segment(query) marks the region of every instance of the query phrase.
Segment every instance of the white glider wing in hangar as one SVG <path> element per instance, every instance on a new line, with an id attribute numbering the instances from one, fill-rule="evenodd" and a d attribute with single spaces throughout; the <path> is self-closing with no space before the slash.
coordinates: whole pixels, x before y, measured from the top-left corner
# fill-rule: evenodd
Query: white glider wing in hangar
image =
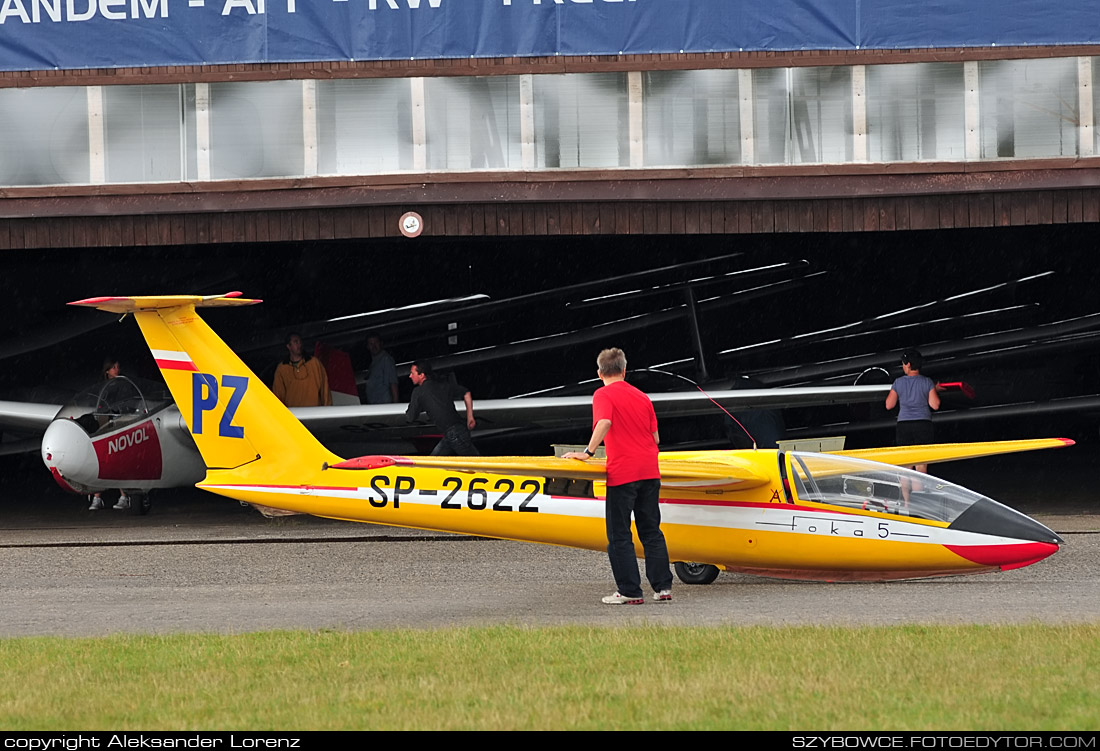
<path id="1" fill-rule="evenodd" d="M 889 385 L 872 386 L 767 388 L 708 392 L 678 392 L 649 394 L 660 419 L 714 414 L 717 410 L 712 399 L 730 411 L 869 402 L 877 402 L 885 398 Z M 406 422 L 406 404 L 385 405 L 344 405 L 325 407 L 293 408 L 292 412 L 316 435 L 348 442 L 369 433 L 371 442 L 416 436 L 432 431 L 424 422 Z M 591 417 L 591 396 L 532 397 L 475 401 L 475 416 L 478 422 L 477 434 L 529 428 L 551 428 L 583 424 Z M 1100 409 L 1100 394 L 1023 404 L 973 408 L 936 414 L 936 421 L 940 423 L 1037 413 L 1045 414 Z M 0 400 L 0 430 L 28 436 L 41 436 L 58 415 L 62 405 L 7 401 Z M 824 427 L 824 433 L 849 432 L 865 429 L 886 429 L 892 427 L 897 418 L 890 417 L 882 420 L 840 424 Z M 39 440 L 0 443 L 0 455 L 37 451 Z M 798 436 L 818 435 L 822 430 L 795 431 Z M 465 408 L 456 401 L 456 408 Z"/>
<path id="2" fill-rule="evenodd" d="M 649 394 L 659 419 L 689 417 L 720 412 L 716 403 L 731 411 L 882 401 L 890 386 L 866 386 L 814 387 L 727 390 L 710 392 L 690 391 Z M 474 411 L 478 424 L 477 432 L 533 428 L 550 428 L 581 424 L 586 426 L 591 417 L 591 396 L 569 396 L 565 397 L 527 397 L 510 399 L 474 400 Z M 373 433 L 378 439 L 385 436 L 406 437 L 424 433 L 424 423 L 408 423 L 405 416 L 406 404 L 298 408 L 291 410 L 314 434 L 328 439 L 344 430 L 346 440 L 352 434 Z"/>
<path id="3" fill-rule="evenodd" d="M 80 492 L 121 487 L 138 491 L 195 484 L 206 472 L 177 407 L 169 401 L 158 401 L 150 397 L 127 401 L 140 407 L 104 404 L 99 398 L 79 414 L 76 407 L 0 401 L 0 427 L 43 436 L 38 447 L 23 440 L 24 451 L 40 448 L 43 460 L 59 484 L 67 489 Z M 717 404 L 734 411 L 884 400 L 887 386 L 833 387 L 661 393 L 651 395 L 659 419 L 690 417 L 718 412 Z M 323 442 L 340 443 L 391 444 L 435 431 L 423 423 L 409 423 L 406 418 L 407 404 L 294 408 L 293 413 Z M 570 396 L 475 401 L 476 437 L 530 429 L 548 429 L 579 424 L 587 427 L 591 417 L 591 396 Z"/>
<path id="4" fill-rule="evenodd" d="M 68 406 L 0 401 L 0 429 L 22 433 L 27 438 L 0 444 L 0 454 L 40 451 L 44 462 L 60 485 L 72 491 L 83 492 L 123 487 L 142 496 L 148 490 L 191 485 L 200 481 L 207 471 L 174 402 L 149 400 L 145 409 L 126 412 L 110 409 L 78 416 Z M 724 391 L 655 393 L 651 395 L 659 420 L 717 414 L 716 402 L 731 411 L 882 401 L 890 386 L 872 386 L 785 388 Z M 323 442 L 339 445 L 356 444 L 379 452 L 408 447 L 411 439 L 435 432 L 433 426 L 405 421 L 406 404 L 297 408 L 291 411 Z M 587 426 L 591 418 L 591 396 L 534 397 L 475 401 L 476 436 L 487 437 L 517 431 Z M 146 498 L 134 507 L 148 511 Z M 938 415 L 950 422 L 956 415 Z M 1082 399 L 1095 404 L 1096 395 Z"/>
<path id="5" fill-rule="evenodd" d="M 649 394 L 659 417 L 687 417 L 714 413 L 716 403 L 729 410 L 767 409 L 881 401 L 890 387 L 879 385 L 725 390 L 708 392 L 690 391 Z M 480 425 L 486 423 L 498 428 L 553 427 L 586 421 L 591 415 L 591 396 L 569 396 L 565 397 L 531 397 L 475 401 L 475 415 Z M 342 426 L 361 426 L 357 430 L 407 428 L 413 433 L 423 432 L 424 423 L 409 423 L 406 419 L 407 404 L 343 405 L 320 407 L 296 408 L 290 410 L 312 431 L 336 431 Z M 40 435 L 57 416 L 62 405 L 0 400 L 0 429 Z"/>
<path id="6" fill-rule="evenodd" d="M 18 432 L 41 433 L 45 428 L 56 416 L 61 407 L 61 404 L 43 404 L 26 402 L 0 401 L 0 428 L 6 429 Z"/>
<path id="7" fill-rule="evenodd" d="M 62 405 L 57 404 L 46 404 L 6 401 L 0 400 L 0 433 L 7 431 L 34 436 L 40 436 L 56 416 Z M 9 441 L 0 441 L 0 456 L 5 455 L 27 453 L 37 450 L 39 446 L 39 440 L 35 438 Z"/>

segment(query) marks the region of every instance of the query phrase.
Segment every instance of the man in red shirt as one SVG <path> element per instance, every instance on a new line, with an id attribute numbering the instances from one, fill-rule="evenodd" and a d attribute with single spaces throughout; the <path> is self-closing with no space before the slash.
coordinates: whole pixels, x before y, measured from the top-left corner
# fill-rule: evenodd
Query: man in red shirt
<path id="1" fill-rule="evenodd" d="M 602 599 L 606 604 L 643 604 L 644 600 L 631 530 L 632 513 L 645 554 L 646 576 L 654 590 L 654 600 L 660 602 L 670 601 L 672 578 L 665 539 L 660 529 L 658 443 L 658 427 L 652 403 L 646 395 L 625 381 L 626 357 L 620 348 L 604 349 L 597 358 L 598 374 L 604 385 L 593 395 L 593 433 L 584 452 L 568 452 L 563 456 L 584 461 L 593 456 L 601 442 L 606 442 L 607 485 L 605 511 L 609 558 L 618 589 L 615 593 Z"/>

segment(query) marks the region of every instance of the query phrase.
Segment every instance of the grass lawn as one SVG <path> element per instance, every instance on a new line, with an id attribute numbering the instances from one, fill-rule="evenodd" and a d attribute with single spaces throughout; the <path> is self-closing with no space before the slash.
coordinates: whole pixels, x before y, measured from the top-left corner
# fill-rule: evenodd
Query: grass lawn
<path id="1" fill-rule="evenodd" d="M 1100 625 L 1060 626 L 669 628 L 505 627 L 420 630 L 280 632 L 61 639 L 36 637 L 0 640 L 0 728 L 15 730 L 636 729 L 893 730 L 1100 730 Z"/>

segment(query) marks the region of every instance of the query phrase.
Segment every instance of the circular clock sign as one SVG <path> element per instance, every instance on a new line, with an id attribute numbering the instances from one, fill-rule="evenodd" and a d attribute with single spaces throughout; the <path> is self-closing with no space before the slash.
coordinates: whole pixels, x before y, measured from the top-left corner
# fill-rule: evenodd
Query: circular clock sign
<path id="1" fill-rule="evenodd" d="M 400 217 L 399 224 L 399 229 L 404 236 L 412 238 L 419 236 L 423 229 L 423 221 L 421 216 L 415 212 L 407 212 Z"/>

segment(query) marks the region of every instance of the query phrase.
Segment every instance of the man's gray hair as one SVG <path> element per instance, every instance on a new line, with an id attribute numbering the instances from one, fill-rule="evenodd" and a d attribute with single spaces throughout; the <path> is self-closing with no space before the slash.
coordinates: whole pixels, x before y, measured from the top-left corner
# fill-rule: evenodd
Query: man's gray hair
<path id="1" fill-rule="evenodd" d="M 602 350 L 597 358 L 598 371 L 601 376 L 609 376 L 625 374 L 627 363 L 625 354 L 620 348 L 611 348 Z"/>

